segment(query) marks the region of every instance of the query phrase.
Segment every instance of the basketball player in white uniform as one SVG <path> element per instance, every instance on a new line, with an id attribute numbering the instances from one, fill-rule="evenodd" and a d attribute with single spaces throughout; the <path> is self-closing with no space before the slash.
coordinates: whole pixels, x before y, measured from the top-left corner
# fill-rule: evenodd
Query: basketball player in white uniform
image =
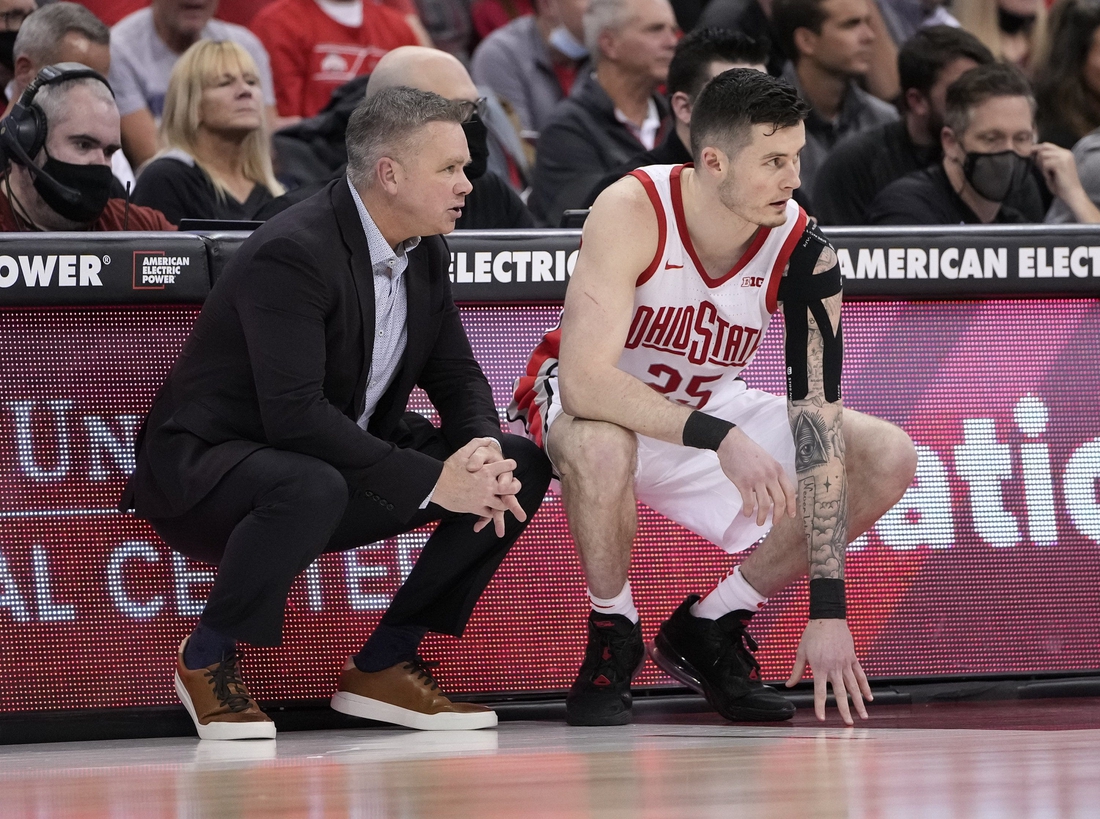
<path id="1" fill-rule="evenodd" d="M 852 725 L 848 696 L 862 718 L 871 693 L 847 626 L 843 581 L 845 545 L 867 529 L 903 495 L 916 469 L 915 449 L 902 429 L 841 406 L 841 279 L 833 249 L 791 198 L 798 176 L 807 107 L 787 84 L 751 69 L 733 69 L 712 80 L 694 104 L 691 132 L 693 166 L 651 166 L 626 177 L 599 196 L 585 224 L 582 248 L 568 289 L 560 328 L 548 333 L 533 355 L 509 412 L 548 453 L 562 482 L 563 500 L 588 583 L 591 605 L 586 656 L 566 702 L 571 724 L 617 725 L 630 721 L 630 682 L 646 655 L 627 577 L 638 499 L 732 554 L 764 539 L 756 550 L 704 597 L 690 596 L 660 628 L 648 651 L 659 667 L 702 693 L 723 716 L 733 720 L 787 720 L 795 711 L 787 699 L 761 682 L 746 624 L 771 594 L 810 574 L 810 614 L 788 685 L 796 684 L 808 664 L 813 669 L 816 715 L 824 720 L 827 683 L 832 685 L 843 721 Z M 748 389 L 737 374 L 749 363 L 778 307 L 786 312 L 787 398 Z"/>

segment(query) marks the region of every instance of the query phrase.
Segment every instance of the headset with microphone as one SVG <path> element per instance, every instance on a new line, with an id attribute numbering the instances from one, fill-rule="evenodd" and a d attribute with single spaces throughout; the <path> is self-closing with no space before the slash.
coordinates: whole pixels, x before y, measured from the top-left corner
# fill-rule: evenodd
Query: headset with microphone
<path id="1" fill-rule="evenodd" d="M 113 90 L 105 77 L 87 66 L 76 62 L 65 62 L 44 67 L 23 92 L 9 114 L 0 121 L 0 164 L 5 166 L 9 160 L 21 165 L 50 188 L 60 198 L 73 205 L 81 201 L 81 192 L 60 182 L 35 163 L 34 159 L 45 144 L 47 136 L 47 118 L 42 108 L 34 103 L 34 97 L 42 87 L 85 78 L 91 78 L 103 83 L 114 97 Z"/>

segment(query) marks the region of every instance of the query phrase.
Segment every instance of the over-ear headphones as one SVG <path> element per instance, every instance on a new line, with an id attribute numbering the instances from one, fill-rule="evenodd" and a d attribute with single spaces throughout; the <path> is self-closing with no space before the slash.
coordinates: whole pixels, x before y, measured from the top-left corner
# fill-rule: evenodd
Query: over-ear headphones
<path id="1" fill-rule="evenodd" d="M 44 67 L 27 87 L 7 117 L 0 121 L 0 149 L 6 158 L 28 167 L 33 166 L 33 161 L 46 142 L 47 132 L 47 118 L 42 108 L 34 103 L 34 97 L 42 87 L 83 78 L 92 78 L 101 82 L 113 93 L 110 84 L 101 74 L 83 64 L 75 62 L 65 62 Z"/>

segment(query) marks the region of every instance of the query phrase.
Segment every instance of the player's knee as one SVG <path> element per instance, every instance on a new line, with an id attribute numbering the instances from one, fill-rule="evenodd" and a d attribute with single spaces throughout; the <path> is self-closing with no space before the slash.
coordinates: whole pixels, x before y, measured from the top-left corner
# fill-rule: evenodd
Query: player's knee
<path id="1" fill-rule="evenodd" d="M 881 443 L 879 458 L 883 466 L 882 482 L 880 485 L 889 490 L 891 505 L 901 498 L 910 485 L 915 475 L 917 466 L 917 454 L 915 446 L 909 435 L 898 427 L 890 425 Z"/>
<path id="2" fill-rule="evenodd" d="M 574 480 L 586 483 L 591 482 L 617 489 L 633 480 L 636 461 L 637 441 L 634 433 L 618 425 L 597 421 L 571 420 L 566 433 L 553 438 L 551 451 L 560 475 L 565 481 Z"/>

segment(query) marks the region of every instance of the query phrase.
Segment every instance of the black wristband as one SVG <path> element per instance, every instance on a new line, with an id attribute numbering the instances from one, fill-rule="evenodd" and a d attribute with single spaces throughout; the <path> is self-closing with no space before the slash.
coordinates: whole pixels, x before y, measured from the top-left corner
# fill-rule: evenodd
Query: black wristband
<path id="1" fill-rule="evenodd" d="M 846 619 L 846 609 L 844 580 L 831 578 L 817 578 L 811 580 L 809 584 L 809 619 Z"/>
<path id="2" fill-rule="evenodd" d="M 693 411 L 685 423 L 682 434 L 683 445 L 691 447 L 717 451 L 728 432 L 737 425 L 700 411 Z"/>

